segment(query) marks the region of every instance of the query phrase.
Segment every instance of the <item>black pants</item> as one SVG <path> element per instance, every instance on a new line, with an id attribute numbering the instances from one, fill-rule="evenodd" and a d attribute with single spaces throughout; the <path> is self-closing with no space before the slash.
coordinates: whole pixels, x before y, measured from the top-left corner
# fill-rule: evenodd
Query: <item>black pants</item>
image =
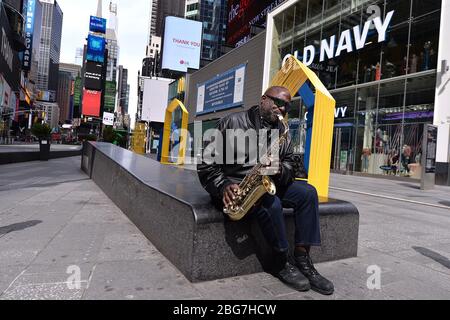
<path id="1" fill-rule="evenodd" d="M 252 212 L 252 217 L 256 218 L 267 241 L 269 242 L 273 249 L 279 252 L 287 252 L 289 248 L 288 240 L 286 234 L 285 220 L 283 214 L 283 206 L 294 209 L 295 217 L 295 245 L 308 246 L 320 246 L 321 242 L 319 217 L 318 206 L 318 197 L 316 189 L 312 186 L 302 181 L 296 181 L 283 190 L 278 190 L 277 195 L 273 196 L 269 195 L 264 196 L 260 207 Z"/>

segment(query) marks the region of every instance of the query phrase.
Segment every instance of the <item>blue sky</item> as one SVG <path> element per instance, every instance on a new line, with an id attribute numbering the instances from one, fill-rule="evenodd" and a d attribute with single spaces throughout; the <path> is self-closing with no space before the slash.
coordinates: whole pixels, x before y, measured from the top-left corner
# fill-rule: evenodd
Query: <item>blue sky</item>
<path id="1" fill-rule="evenodd" d="M 141 67 L 142 61 L 145 55 L 145 50 L 147 42 L 150 5 L 151 0 L 114 0 L 118 7 L 118 38 L 120 49 L 119 60 L 118 64 L 122 65 L 129 70 L 128 82 L 130 85 L 130 95 L 129 112 L 133 120 L 136 111 L 137 95 L 137 74 Z M 90 15 L 95 15 L 97 10 L 97 0 L 57 0 L 64 14 L 63 23 L 63 29 L 60 61 L 66 63 L 74 63 L 76 48 L 81 47 L 86 43 L 86 39 L 89 29 L 89 21 Z M 103 0 L 103 18 L 109 19 L 109 0 Z"/>

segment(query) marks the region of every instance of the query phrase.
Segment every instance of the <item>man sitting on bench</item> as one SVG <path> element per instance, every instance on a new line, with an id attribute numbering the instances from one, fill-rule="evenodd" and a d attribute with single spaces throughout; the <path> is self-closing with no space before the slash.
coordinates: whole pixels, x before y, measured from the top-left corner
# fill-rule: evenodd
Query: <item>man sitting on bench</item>
<path id="1" fill-rule="evenodd" d="M 305 291 L 312 289 L 327 296 L 334 293 L 333 283 L 320 275 L 315 268 L 309 254 L 311 246 L 320 246 L 321 242 L 318 206 L 318 196 L 315 188 L 303 181 L 295 181 L 293 151 L 290 135 L 288 134 L 286 141 L 279 146 L 279 159 L 280 167 L 277 174 L 271 177 L 277 188 L 276 196 L 265 194 L 258 203 L 246 216 L 256 218 L 266 239 L 273 249 L 275 265 L 274 275 L 288 285 L 299 291 Z M 214 150 L 216 158 L 221 154 L 226 160 L 225 153 L 230 151 L 229 140 L 225 139 L 227 130 L 254 130 L 259 137 L 261 129 L 274 130 L 280 130 L 280 137 L 284 131 L 284 127 L 279 119 L 279 115 L 285 116 L 289 110 L 291 99 L 289 91 L 283 87 L 270 87 L 262 97 L 259 106 L 253 107 L 247 111 L 235 113 L 221 119 L 216 127 L 224 137 L 223 150 Z M 222 164 L 215 162 L 206 163 L 205 159 L 198 167 L 198 175 L 203 186 L 219 207 L 228 206 L 233 200 L 239 188 L 239 184 L 254 166 L 248 162 L 251 153 L 249 149 L 258 147 L 259 143 L 244 143 L 244 145 L 237 145 L 234 154 L 244 154 L 246 159 L 245 164 L 238 162 Z M 283 206 L 294 208 L 295 218 L 295 247 L 293 256 L 289 253 L 289 249 L 283 213 Z"/>

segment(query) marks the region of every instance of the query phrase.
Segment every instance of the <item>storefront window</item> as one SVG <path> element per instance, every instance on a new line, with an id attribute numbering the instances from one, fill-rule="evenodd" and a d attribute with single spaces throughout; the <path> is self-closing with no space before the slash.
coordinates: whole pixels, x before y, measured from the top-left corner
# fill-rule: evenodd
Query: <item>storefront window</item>
<path id="1" fill-rule="evenodd" d="M 377 123 L 374 134 L 374 162 L 373 173 L 378 174 L 391 174 L 392 169 L 385 169 L 393 164 L 392 157 L 396 155 L 400 152 L 401 137 L 403 133 L 404 101 L 405 80 L 397 81 L 380 84 L 378 111 L 376 118 Z"/>
<path id="2" fill-rule="evenodd" d="M 312 32 L 316 33 L 319 29 L 320 32 L 322 21 L 323 0 L 309 0 L 308 11 L 308 15 L 307 24 L 308 32 Z"/>
<path id="3" fill-rule="evenodd" d="M 335 123 L 333 139 L 332 160 L 332 168 L 339 171 L 354 171 L 354 135 L 356 126 L 355 113 L 355 96 L 356 90 L 350 90 L 342 91 L 333 95 L 336 100 L 335 119 Z"/>
<path id="4" fill-rule="evenodd" d="M 386 41 L 382 44 L 383 60 L 381 74 L 381 79 L 386 79 L 395 77 L 405 75 L 407 70 L 412 70 L 411 62 L 415 62 L 410 54 L 410 63 L 407 63 L 408 57 L 408 45 L 409 23 L 402 23 L 392 27 L 387 35 Z"/>
<path id="5" fill-rule="evenodd" d="M 394 27 L 403 24 L 408 24 L 411 14 L 411 0 L 386 0 L 385 3 L 386 9 L 384 13 L 384 15 L 391 11 L 395 11 L 395 12 L 392 18 L 391 26 Z M 417 2 L 417 0 L 414 1 Z"/>
<path id="6" fill-rule="evenodd" d="M 435 11 L 430 13 L 422 15 L 413 19 L 411 29 L 411 38 L 410 61 L 410 73 L 425 71 L 436 69 L 437 65 L 437 55 L 439 40 L 439 31 L 440 11 Z"/>
<path id="7" fill-rule="evenodd" d="M 314 46 L 314 60 L 309 66 L 317 75 L 336 100 L 336 114 L 333 140 L 332 169 L 356 171 L 372 174 L 388 174 L 410 176 L 416 178 L 419 171 L 422 139 L 424 124 L 433 123 L 437 59 L 439 40 L 441 0 L 311 0 L 297 2 L 288 9 L 289 14 L 281 14 L 275 17 L 275 27 L 283 32 L 285 41 L 278 41 L 278 69 L 285 54 L 297 52 L 298 60 L 303 61 L 304 47 Z M 380 17 L 383 24 L 391 11 L 395 11 L 387 28 L 385 40 L 379 43 L 379 31 L 372 22 L 363 46 L 358 48 L 353 27 L 358 26 L 362 32 L 367 21 Z M 305 124 L 303 107 L 299 107 L 290 116 L 290 124 L 296 143 L 296 150 L 301 152 Z M 323 39 L 329 44 L 335 35 L 333 57 L 328 56 L 329 49 L 320 62 Z M 341 42 L 341 50 L 337 53 L 340 39 L 346 30 L 350 31 L 350 45 L 346 46 Z"/>
<path id="8" fill-rule="evenodd" d="M 339 52 L 339 49 L 336 49 L 335 55 L 337 56 L 336 61 L 338 65 L 337 78 L 337 88 L 353 85 L 357 83 L 358 65 L 358 53 L 356 49 L 352 40 L 349 45 L 350 50 L 347 48 Z M 354 26 L 360 25 L 361 17 L 360 10 L 355 13 L 342 17 L 340 28 L 340 36 L 338 33 L 336 41 L 337 45 L 342 41 L 343 36 L 343 32 L 348 31 L 350 35 L 350 39 L 352 39 L 351 33 Z"/>
<path id="9" fill-rule="evenodd" d="M 295 4 L 295 34 L 296 37 L 304 37 L 306 30 L 307 10 L 307 1 L 300 1 Z"/>
<path id="10" fill-rule="evenodd" d="M 327 89 L 331 90 L 336 88 L 336 82 L 338 66 L 336 59 L 332 58 L 330 60 L 326 54 L 324 57 L 324 61 L 320 63 L 320 57 L 317 58 L 318 63 L 316 68 L 319 72 L 319 77 Z M 336 20 L 330 20 L 324 19 L 324 23 L 322 33 L 322 40 L 326 40 L 329 42 L 331 37 L 336 35 L 337 32 L 336 27 Z"/>
<path id="11" fill-rule="evenodd" d="M 413 3 L 413 10 L 412 17 L 415 18 L 437 11 L 440 11 L 442 3 L 442 0 L 414 0 Z"/>
<path id="12" fill-rule="evenodd" d="M 358 171 L 367 172 L 364 170 L 368 170 L 369 159 L 366 157 L 364 162 L 361 161 L 361 158 L 367 148 L 367 153 L 372 153 L 373 145 L 373 136 L 376 124 L 375 120 L 377 100 L 378 86 L 373 85 L 373 86 L 364 87 L 356 90 L 355 94 L 347 93 L 353 96 L 356 95 L 355 100 L 355 107 L 354 120 L 355 126 L 353 134 L 353 141 L 352 152 L 354 161 L 353 170 Z"/>

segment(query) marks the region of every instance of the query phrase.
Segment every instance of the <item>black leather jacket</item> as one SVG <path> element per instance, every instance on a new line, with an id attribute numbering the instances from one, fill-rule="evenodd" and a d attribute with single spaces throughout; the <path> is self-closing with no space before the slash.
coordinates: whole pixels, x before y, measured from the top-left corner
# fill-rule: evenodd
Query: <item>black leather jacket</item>
<path id="1" fill-rule="evenodd" d="M 214 163 L 210 164 L 202 163 L 197 166 L 198 175 L 202 185 L 211 196 L 214 202 L 221 204 L 222 202 L 224 188 L 229 185 L 234 183 L 239 184 L 247 174 L 254 166 L 255 162 L 248 164 L 249 160 L 249 154 L 253 154 L 251 149 L 259 146 L 247 145 L 245 152 L 245 164 L 235 164 L 231 165 Z M 216 126 L 221 132 L 224 139 L 222 154 L 226 160 L 226 144 L 231 142 L 225 141 L 225 133 L 227 129 L 241 129 L 245 131 L 249 129 L 254 129 L 257 133 L 261 129 L 271 129 L 268 124 L 261 120 L 259 113 L 259 107 L 256 106 L 246 111 L 231 114 L 220 120 Z M 293 147 L 289 133 L 286 141 L 280 148 L 280 160 L 281 166 L 279 174 L 271 177 L 278 188 L 288 186 L 295 178 L 294 168 L 295 164 L 293 154 Z M 277 126 L 280 130 L 280 137 L 284 130 L 284 128 L 280 121 Z M 221 150 L 215 150 L 216 157 Z"/>

